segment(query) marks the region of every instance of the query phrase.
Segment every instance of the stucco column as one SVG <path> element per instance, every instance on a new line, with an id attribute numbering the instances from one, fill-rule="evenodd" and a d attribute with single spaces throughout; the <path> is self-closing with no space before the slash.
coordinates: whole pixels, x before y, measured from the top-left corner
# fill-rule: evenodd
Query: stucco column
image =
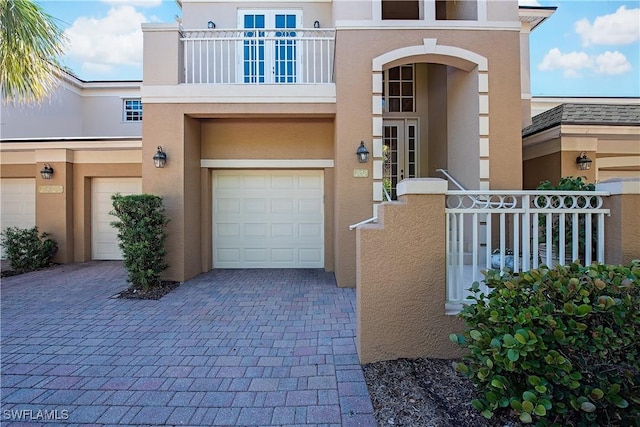
<path id="1" fill-rule="evenodd" d="M 638 212 L 640 212 L 640 178 L 629 178 L 625 179 L 619 179 L 597 184 L 595 190 L 608 192 L 612 195 L 605 198 L 604 207 L 609 208 L 611 212 L 610 217 L 605 218 L 605 262 L 609 264 L 629 264 L 632 259 L 640 259 L 640 228 L 638 224 Z"/>
<path id="2" fill-rule="evenodd" d="M 44 150 L 36 151 L 36 173 L 36 224 L 41 232 L 49 233 L 58 245 L 58 250 L 52 262 L 63 263 L 74 262 L 73 229 L 73 154 L 70 150 L 61 150 Z M 43 179 L 40 172 L 46 163 L 54 169 L 51 179 Z"/>
<path id="3" fill-rule="evenodd" d="M 427 357 L 452 358 L 460 356 L 462 352 L 460 348 L 449 341 L 448 334 L 461 332 L 463 324 L 459 318 L 445 314 L 446 285 L 445 222 L 445 202 L 447 182 L 436 178 L 402 180 L 398 187 L 399 202 L 382 203 L 378 209 L 378 223 L 364 225 L 357 228 L 356 242 L 357 344 L 360 361 L 364 363 L 401 358 Z"/>

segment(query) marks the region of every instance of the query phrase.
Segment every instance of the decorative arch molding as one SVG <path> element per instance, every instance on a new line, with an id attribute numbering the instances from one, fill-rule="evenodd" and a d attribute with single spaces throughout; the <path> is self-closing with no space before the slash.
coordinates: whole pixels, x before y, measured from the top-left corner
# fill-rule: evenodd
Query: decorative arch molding
<path id="1" fill-rule="evenodd" d="M 374 179 L 373 184 L 373 202 L 382 202 L 382 132 L 383 127 L 382 94 L 383 90 L 382 75 L 383 70 L 408 63 L 431 63 L 445 65 L 457 68 L 467 72 L 477 70 L 479 114 L 478 120 L 479 150 L 479 189 L 489 189 L 489 104 L 488 81 L 488 62 L 487 58 L 474 52 L 457 47 L 437 44 L 437 39 L 424 38 L 423 45 L 409 46 L 393 50 L 372 59 L 372 85 L 373 109 L 372 114 L 373 158 Z"/>
<path id="2" fill-rule="evenodd" d="M 452 46 L 442 45 L 437 45 L 437 39 L 426 39 L 423 39 L 423 45 L 410 46 L 397 49 L 383 54 L 373 59 L 372 63 L 374 72 L 381 72 L 384 66 L 390 67 L 395 66 L 394 62 L 401 61 L 397 63 L 406 63 L 407 58 L 428 55 L 427 62 L 453 66 L 468 72 L 477 67 L 479 72 L 488 72 L 488 62 L 486 58 L 474 52 L 464 49 Z"/>

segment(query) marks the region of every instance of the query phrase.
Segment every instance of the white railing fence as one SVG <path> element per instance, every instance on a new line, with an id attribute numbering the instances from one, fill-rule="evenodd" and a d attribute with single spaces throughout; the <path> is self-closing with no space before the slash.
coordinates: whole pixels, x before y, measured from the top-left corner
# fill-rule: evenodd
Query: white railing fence
<path id="1" fill-rule="evenodd" d="M 579 259 L 582 265 L 589 265 L 593 261 L 604 262 L 604 219 L 610 210 L 603 208 L 603 198 L 608 196 L 608 192 L 520 191 L 448 191 L 446 200 L 447 314 L 458 313 L 469 294 L 471 283 L 484 279 L 481 270 L 510 268 L 514 272 L 526 271 L 544 264 L 551 266 L 557 263 L 566 264 Z"/>
<path id="2" fill-rule="evenodd" d="M 208 29 L 183 31 L 181 39 L 184 56 L 184 83 L 207 84 L 322 84 L 333 83 L 333 68 L 335 45 L 335 29 Z"/>

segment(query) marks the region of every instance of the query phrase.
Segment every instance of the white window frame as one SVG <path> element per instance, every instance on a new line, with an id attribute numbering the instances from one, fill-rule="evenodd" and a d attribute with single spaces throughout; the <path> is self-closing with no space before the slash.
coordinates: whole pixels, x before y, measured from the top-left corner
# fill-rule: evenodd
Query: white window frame
<path id="1" fill-rule="evenodd" d="M 141 122 L 143 118 L 142 102 L 141 98 L 123 98 L 123 112 L 122 121 L 128 123 Z M 128 108 L 128 102 L 137 102 L 139 106 L 139 109 Z"/>
<path id="2" fill-rule="evenodd" d="M 301 9 L 238 9 L 237 22 L 238 30 L 244 31 L 244 19 L 246 15 L 264 15 L 265 19 L 265 31 L 270 39 L 273 35 L 275 29 L 275 23 L 276 15 L 296 15 L 296 29 L 299 30 L 303 28 L 303 15 Z M 275 44 L 274 40 L 267 40 L 264 47 L 265 51 L 265 67 L 264 82 L 259 84 L 275 84 Z M 238 42 L 236 60 L 237 82 L 244 83 L 244 41 Z M 304 74 L 302 68 L 302 44 L 296 48 L 296 82 L 299 82 L 301 78 Z M 292 83 L 276 83 L 279 84 L 294 84 Z M 245 84 L 256 84 L 251 82 Z"/>

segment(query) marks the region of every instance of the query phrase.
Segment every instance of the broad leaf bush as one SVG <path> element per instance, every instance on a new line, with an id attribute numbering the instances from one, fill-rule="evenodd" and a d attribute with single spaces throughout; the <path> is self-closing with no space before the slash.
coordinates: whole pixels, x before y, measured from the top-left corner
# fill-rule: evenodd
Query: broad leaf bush
<path id="1" fill-rule="evenodd" d="M 124 265 L 128 273 L 128 279 L 132 288 L 146 290 L 161 284 L 160 275 L 168 266 L 164 261 L 165 254 L 164 243 L 167 235 L 165 229 L 168 220 L 165 216 L 162 198 L 158 196 L 146 194 L 138 195 L 125 195 L 116 194 L 112 195 L 113 207 L 111 214 L 116 216 L 119 220 L 110 224 L 118 229 L 119 246 L 123 251 Z"/>
<path id="2" fill-rule="evenodd" d="M 56 241 L 50 238 L 48 233 L 39 233 L 38 227 L 28 228 L 9 227 L 2 232 L 0 240 L 5 252 L 6 257 L 10 261 L 11 267 L 14 271 L 22 273 L 32 271 L 50 266 L 53 257 L 57 251 L 58 247 Z"/>
<path id="3" fill-rule="evenodd" d="M 544 265 L 530 271 L 517 274 L 492 270 L 485 273 L 485 282 L 491 290 L 488 295 L 481 294 L 477 281 L 473 286 L 473 304 L 465 305 L 459 316 L 465 321 L 466 329 L 461 335 L 451 334 L 451 340 L 470 350 L 463 362 L 455 364 L 456 369 L 472 379 L 481 395 L 471 405 L 489 419 L 497 411 L 510 411 L 524 423 L 534 423 L 539 426 L 640 426 L 640 261 L 634 261 L 629 267 L 599 264 L 583 267 L 576 263 L 551 269 Z"/>

